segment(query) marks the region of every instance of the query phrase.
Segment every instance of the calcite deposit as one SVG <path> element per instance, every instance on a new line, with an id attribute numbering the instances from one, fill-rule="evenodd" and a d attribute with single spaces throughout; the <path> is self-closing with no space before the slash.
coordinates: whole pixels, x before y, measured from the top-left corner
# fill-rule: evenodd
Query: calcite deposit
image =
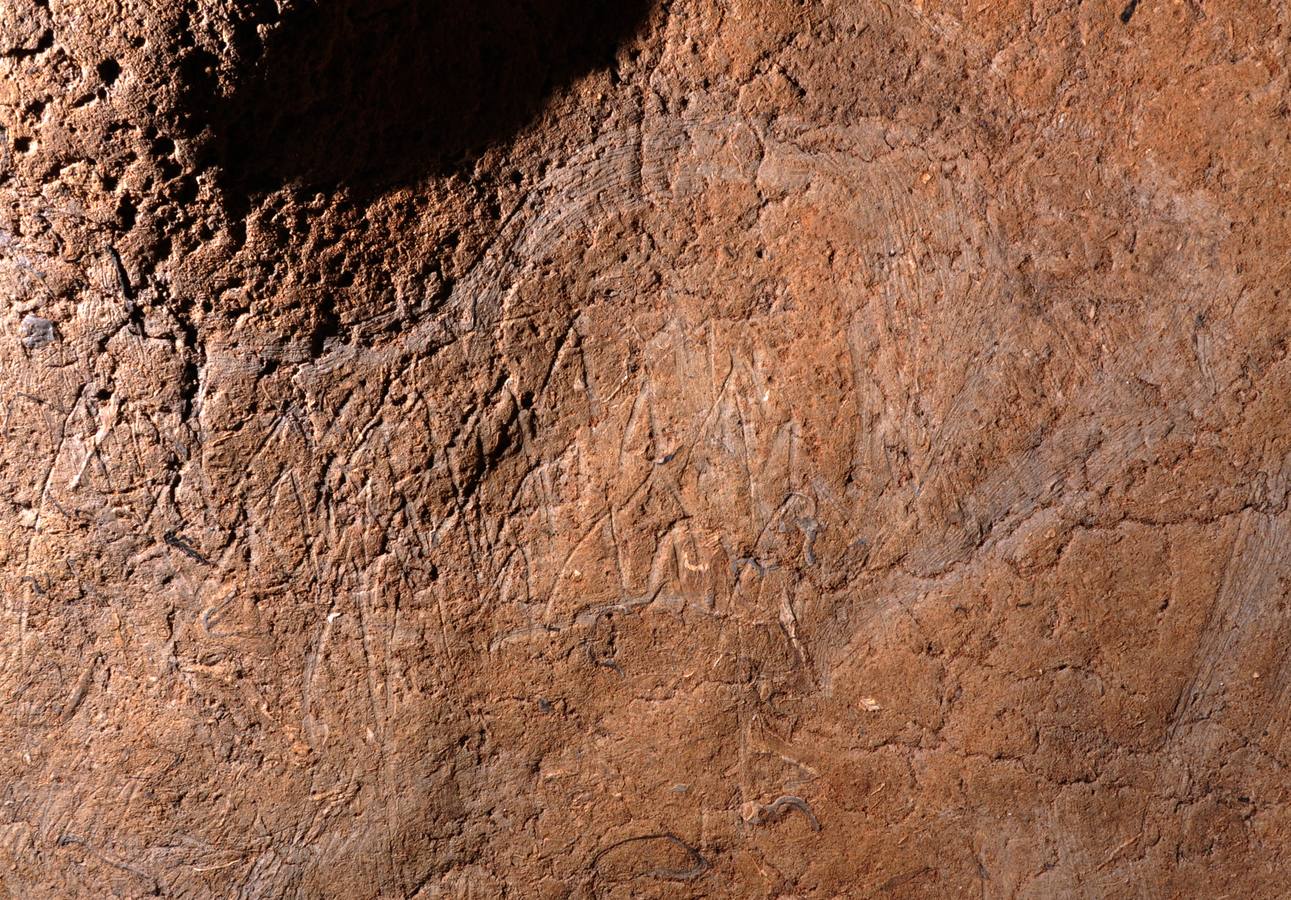
<path id="1" fill-rule="evenodd" d="M 1291 118 L 1287 4 L 1244 0 L 183 0 L 1 0 L 0 42 L 0 898 L 374 898 L 1285 898 L 1291 871 Z"/>

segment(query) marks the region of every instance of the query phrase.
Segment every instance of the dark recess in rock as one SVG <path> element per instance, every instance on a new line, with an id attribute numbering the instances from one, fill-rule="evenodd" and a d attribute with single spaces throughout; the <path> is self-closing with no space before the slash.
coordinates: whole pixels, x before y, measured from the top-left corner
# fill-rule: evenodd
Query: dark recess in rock
<path id="1" fill-rule="evenodd" d="M 190 124 L 207 130 L 205 146 L 231 200 L 294 183 L 324 189 L 342 185 L 360 194 L 418 180 L 425 174 L 460 167 L 484 147 L 506 140 L 527 122 L 551 92 L 594 67 L 611 63 L 617 46 L 640 26 L 649 0 L 617 0 L 612 4 L 587 0 L 489 0 L 468 4 L 441 1 L 372 3 L 367 0 L 326 0 L 287 13 L 266 41 L 253 68 L 234 75 L 236 82 L 223 96 L 215 96 L 213 62 L 199 51 L 186 71 Z"/>

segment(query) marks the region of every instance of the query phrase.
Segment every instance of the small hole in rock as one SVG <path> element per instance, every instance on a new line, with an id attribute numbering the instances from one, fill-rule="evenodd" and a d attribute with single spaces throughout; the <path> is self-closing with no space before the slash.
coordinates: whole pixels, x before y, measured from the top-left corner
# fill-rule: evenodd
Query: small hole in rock
<path id="1" fill-rule="evenodd" d="M 104 60 L 97 65 L 96 70 L 100 78 L 106 86 L 112 86 L 121 74 L 121 65 L 114 59 L 109 58 Z"/>
<path id="2" fill-rule="evenodd" d="M 128 231 L 132 229 L 136 223 L 137 211 L 135 206 L 129 195 L 125 195 L 120 199 L 117 209 L 117 216 L 123 230 Z"/>

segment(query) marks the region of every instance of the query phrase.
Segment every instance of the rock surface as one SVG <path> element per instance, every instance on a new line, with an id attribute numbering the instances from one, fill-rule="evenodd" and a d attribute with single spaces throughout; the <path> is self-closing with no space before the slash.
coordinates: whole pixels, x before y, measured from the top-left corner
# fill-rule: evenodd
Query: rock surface
<path id="1" fill-rule="evenodd" d="M 0 525 L 0 897 L 1282 897 L 1291 861 L 1291 591 L 1290 15 L 1283 4 L 1219 1 L 714 0 L 481 2 L 7 0 L 0 8 Z"/>

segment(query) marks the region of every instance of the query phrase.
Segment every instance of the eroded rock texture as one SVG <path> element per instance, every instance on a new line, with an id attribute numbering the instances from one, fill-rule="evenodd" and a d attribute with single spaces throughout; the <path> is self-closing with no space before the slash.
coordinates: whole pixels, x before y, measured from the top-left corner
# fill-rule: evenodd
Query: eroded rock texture
<path id="1" fill-rule="evenodd" d="M 1285 4 L 1223 0 L 969 2 L 957 0 L 488 0 L 481 2 L 7 0 L 0 7 L 0 525 L 0 895 L 12 897 L 1280 897 L 1287 893 L 1291 735 L 1291 590 L 1288 14 Z"/>

